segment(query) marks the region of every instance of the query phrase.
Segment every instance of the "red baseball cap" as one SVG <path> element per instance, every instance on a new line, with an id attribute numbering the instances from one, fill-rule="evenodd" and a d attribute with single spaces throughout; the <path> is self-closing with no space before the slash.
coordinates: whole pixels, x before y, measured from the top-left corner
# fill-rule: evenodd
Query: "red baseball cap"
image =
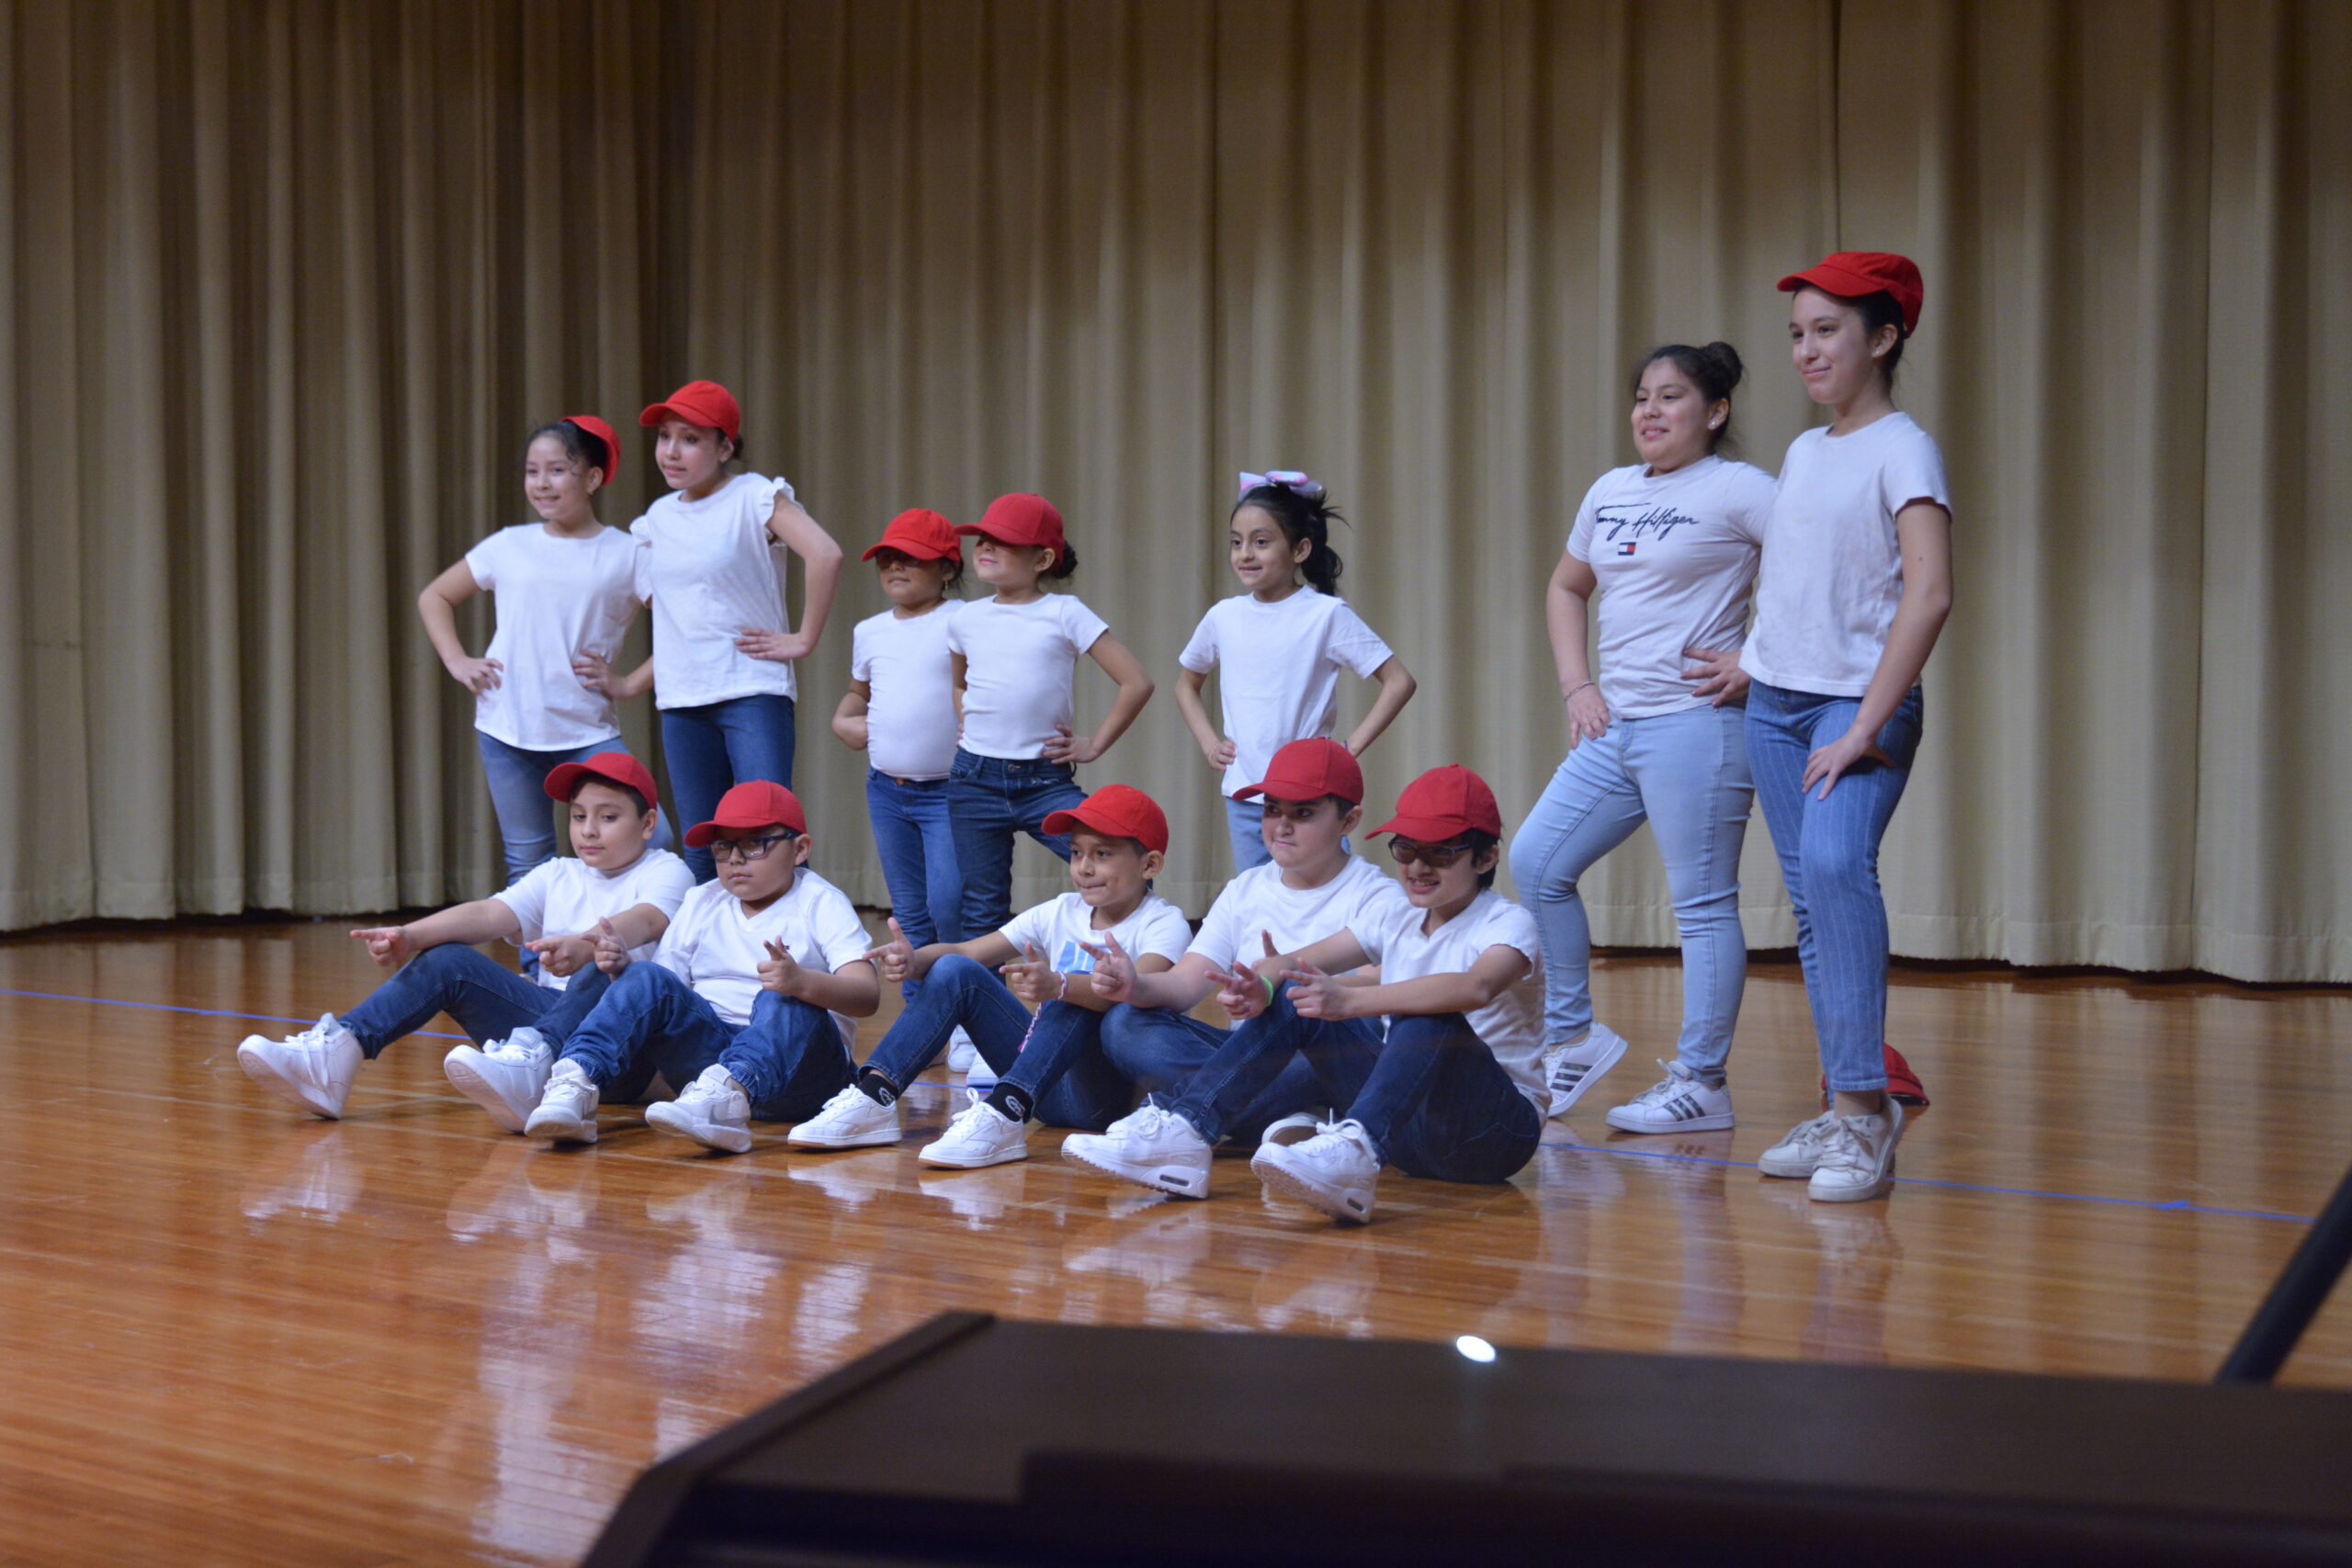
<path id="1" fill-rule="evenodd" d="M 1042 496 L 1023 492 L 1001 495 L 989 504 L 978 524 L 960 525 L 954 530 L 959 535 L 984 536 L 1007 544 L 1062 549 L 1066 544 L 1062 516 L 1055 506 Z"/>
<path id="2" fill-rule="evenodd" d="M 1078 807 L 1048 813 L 1040 826 L 1047 835 L 1066 835 L 1083 828 L 1109 836 L 1136 840 L 1148 851 L 1166 852 L 1170 840 L 1167 821 L 1161 807 L 1142 791 L 1122 784 L 1110 784 L 1094 792 Z"/>
<path id="3" fill-rule="evenodd" d="M 1916 330 L 1923 304 L 1924 288 L 1919 269 L 1908 257 L 1890 253 L 1844 252 L 1831 254 L 1812 268 L 1782 277 L 1777 288 L 1787 293 L 1810 286 L 1848 299 L 1882 292 L 1892 294 L 1902 312 L 1905 337 Z"/>
<path id="4" fill-rule="evenodd" d="M 1491 789 L 1478 774 L 1459 764 L 1450 764 L 1426 772 L 1405 788 L 1398 799 L 1396 816 L 1370 832 L 1396 834 L 1424 842 L 1442 842 L 1476 829 L 1498 839 L 1504 834 L 1498 807 Z"/>
<path id="5" fill-rule="evenodd" d="M 1283 801 L 1304 802 L 1333 795 L 1352 804 L 1361 804 L 1364 791 L 1360 764 L 1344 745 L 1326 737 L 1296 740 L 1281 748 L 1271 760 L 1263 780 L 1236 792 L 1234 798 L 1244 799 L 1261 795 Z"/>
<path id="6" fill-rule="evenodd" d="M 734 396 L 721 385 L 708 380 L 694 380 L 681 387 L 665 400 L 648 406 L 640 414 L 641 426 L 657 426 L 666 418 L 677 418 L 696 425 L 718 429 L 730 442 L 739 441 L 741 420 L 740 406 Z"/>
<path id="7" fill-rule="evenodd" d="M 583 761 L 563 762 L 549 772 L 544 782 L 544 791 L 552 800 L 568 801 L 582 779 L 594 779 L 635 790 L 650 807 L 658 807 L 658 791 L 651 774 L 639 761 L 625 751 L 605 751 L 594 754 Z"/>
<path id="8" fill-rule="evenodd" d="M 604 482 L 608 485 L 616 481 L 620 469 L 621 453 L 616 433 L 606 422 L 594 415 L 576 414 L 563 416 L 562 423 L 569 423 L 603 443 L 606 454 L 605 461 L 598 465 L 604 471 Z"/>
<path id="9" fill-rule="evenodd" d="M 688 848 L 705 848 L 722 831 L 738 831 L 767 826 L 782 826 L 799 835 L 808 831 L 801 804 L 790 789 L 771 781 L 749 781 L 733 786 L 721 796 L 711 820 L 690 827 L 683 837 Z"/>
<path id="10" fill-rule="evenodd" d="M 865 551 L 861 558 L 869 561 L 885 549 L 892 549 L 917 559 L 960 558 L 961 546 L 957 529 L 944 515 L 926 508 L 913 508 L 899 513 L 886 528 L 880 541 Z"/>

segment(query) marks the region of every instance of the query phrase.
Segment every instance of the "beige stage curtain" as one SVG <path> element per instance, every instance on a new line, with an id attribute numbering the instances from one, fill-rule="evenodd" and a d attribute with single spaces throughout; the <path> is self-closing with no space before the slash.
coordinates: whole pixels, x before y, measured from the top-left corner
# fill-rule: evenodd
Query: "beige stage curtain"
<path id="1" fill-rule="evenodd" d="M 1540 591 L 1589 479 L 1632 455 L 1622 412 L 1627 367 L 1654 342 L 1729 337 L 1751 363 L 1736 421 L 1748 457 L 1770 468 L 1811 414 L 1786 365 L 1780 275 L 1835 245 L 1910 251 L 1929 286 L 1901 399 L 1943 443 L 1955 483 L 1960 609 L 1928 673 L 1928 743 L 1884 864 L 1899 953 L 2352 980 L 2346 665 L 2344 409 L 2352 391 L 2351 112 L 2323 73 L 2352 53 L 2352 17 L 2333 4 L 1864 3 L 865 0 L 749 6 L 26 4 L 5 17 L 0 349 L 15 370 L 12 419 L 0 422 L 0 633 L 20 652 L 1 678 L 0 924 L 259 907 L 342 912 L 480 894 L 497 863 L 464 699 L 432 660 L 411 604 L 425 578 L 490 528 L 523 519 L 514 451 L 533 421 L 586 410 L 615 421 L 688 376 L 716 376 L 742 395 L 752 466 L 784 473 L 854 555 L 907 504 L 968 517 L 1002 489 L 1037 488 L 1062 503 L 1084 563 L 1073 586 L 1160 677 L 1162 694 L 1091 779 L 1142 783 L 1169 805 L 1180 842 L 1161 887 L 1198 914 L 1227 868 L 1214 780 L 1174 713 L 1175 654 L 1210 601 L 1233 590 L 1219 541 L 1235 468 L 1297 465 L 1326 479 L 1349 516 L 1345 590 L 1422 679 L 1422 694 L 1367 761 L 1376 804 L 1434 761 L 1471 762 L 1522 813 L 1566 745 L 1542 632 Z M 823 648 L 801 668 L 800 768 L 827 874 L 878 902 L 857 760 L 830 738 L 853 621 L 883 603 L 854 565 Z M 1670 942 L 1663 877 L 1645 833 L 1588 879 L 1600 941 Z M 1760 820 L 1747 855 L 1750 940 L 1790 940 Z M 641 443 L 604 515 L 623 525 L 656 490 Z M 1060 886 L 1057 866 L 1028 852 L 1022 897 Z M 1108 683 L 1083 670 L 1080 718 L 1100 714 Z"/>

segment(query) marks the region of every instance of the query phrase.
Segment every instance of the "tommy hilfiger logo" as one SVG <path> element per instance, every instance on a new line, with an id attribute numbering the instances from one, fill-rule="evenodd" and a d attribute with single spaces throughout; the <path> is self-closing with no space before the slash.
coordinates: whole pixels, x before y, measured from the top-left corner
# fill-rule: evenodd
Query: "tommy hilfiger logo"
<path id="1" fill-rule="evenodd" d="M 1633 557 L 1635 544 L 1645 538 L 1665 540 L 1679 527 L 1696 525 L 1698 520 L 1664 504 L 1648 504 L 1640 506 L 1602 506 L 1596 514 L 1596 525 L 1615 557 Z"/>
<path id="2" fill-rule="evenodd" d="M 1619 557 L 1633 557 L 1636 552 L 1636 543 L 1633 541 L 1626 541 L 1617 545 L 1613 554 Z"/>

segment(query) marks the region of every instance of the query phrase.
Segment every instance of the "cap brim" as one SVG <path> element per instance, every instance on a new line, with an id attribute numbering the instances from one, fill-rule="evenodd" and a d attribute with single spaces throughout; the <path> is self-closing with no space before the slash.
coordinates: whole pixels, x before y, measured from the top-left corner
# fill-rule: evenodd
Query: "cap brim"
<path id="1" fill-rule="evenodd" d="M 697 824 L 686 830 L 683 840 L 689 848 L 704 848 L 723 832 L 741 832 L 766 827 L 782 828 L 797 836 L 806 834 L 806 828 L 770 818 L 752 821 L 736 821 L 715 819 Z"/>
<path id="2" fill-rule="evenodd" d="M 641 412 L 639 418 L 640 426 L 649 428 L 657 426 L 667 417 L 689 418 L 689 423 L 695 423 L 686 415 L 680 413 L 666 403 L 658 403 L 648 407 Z"/>
<path id="3" fill-rule="evenodd" d="M 559 801 L 568 800 L 581 780 L 589 779 L 634 791 L 647 798 L 649 808 L 656 803 L 645 784 L 594 767 L 585 762 L 566 762 L 551 770 L 545 779 L 543 788 L 548 798 Z"/>
<path id="4" fill-rule="evenodd" d="M 941 549 L 904 541 L 886 539 L 867 548 L 859 558 L 864 561 L 870 561 L 885 550 L 894 550 L 916 559 L 944 559 L 960 554 L 960 547 Z"/>
<path id="5" fill-rule="evenodd" d="M 1343 792 L 1329 786 L 1315 787 L 1284 784 L 1272 781 L 1264 781 L 1236 791 L 1232 798 L 1240 799 L 1261 797 L 1296 804 L 1312 802 L 1328 797 L 1336 797 L 1355 806 L 1362 803 L 1350 799 Z"/>
<path id="6" fill-rule="evenodd" d="M 1455 819 L 1419 818 L 1398 816 L 1370 830 L 1366 837 L 1386 834 L 1399 835 L 1420 842 L 1439 843 L 1474 830 L 1473 825 Z"/>
<path id="7" fill-rule="evenodd" d="M 1065 836 L 1082 829 L 1108 837 L 1134 840 L 1148 852 L 1165 852 L 1165 845 L 1153 845 L 1125 826 L 1088 815 L 1086 807 L 1081 807 L 1050 812 L 1041 822 L 1041 831 L 1053 836 Z"/>

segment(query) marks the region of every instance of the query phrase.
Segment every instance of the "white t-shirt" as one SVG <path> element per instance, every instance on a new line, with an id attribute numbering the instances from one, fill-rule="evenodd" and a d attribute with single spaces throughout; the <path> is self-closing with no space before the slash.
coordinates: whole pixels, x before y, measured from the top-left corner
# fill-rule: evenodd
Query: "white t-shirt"
<path id="1" fill-rule="evenodd" d="M 1108 629 L 1109 625 L 1075 596 L 1049 592 L 1030 603 L 1009 604 L 992 599 L 967 602 L 947 632 L 950 649 L 967 659 L 962 748 L 982 757 L 1027 760 L 1040 757 L 1047 741 L 1073 719 L 1072 675 L 1077 661 Z"/>
<path id="2" fill-rule="evenodd" d="M 635 587 L 636 545 L 627 533 L 600 525 L 588 538 L 562 538 L 551 534 L 540 524 L 501 528 L 466 553 L 466 564 L 479 586 L 493 595 L 495 630 L 486 655 L 503 665 L 500 685 L 477 695 L 476 728 L 508 745 L 529 750 L 571 750 L 616 738 L 619 733 L 611 700 L 584 687 L 571 667 L 574 657 L 584 652 L 616 660 L 639 601 Z"/>
<path id="3" fill-rule="evenodd" d="M 1255 963 L 1264 955 L 1264 934 L 1271 933 L 1279 950 L 1288 953 L 1344 931 L 1384 928 L 1411 907 L 1399 883 L 1361 857 L 1350 855 L 1341 873 L 1319 886 L 1299 890 L 1282 882 L 1280 866 L 1268 863 L 1243 872 L 1226 886 L 1211 908 L 1188 949 L 1224 971 Z"/>
<path id="4" fill-rule="evenodd" d="M 599 921 L 648 903 L 673 918 L 695 885 L 691 871 L 676 853 L 648 846 L 632 863 L 616 872 L 602 871 L 571 856 L 545 862 L 492 897 L 507 905 L 518 919 L 517 945 L 548 936 L 591 934 Z M 565 989 L 571 976 L 556 976 L 540 968 L 537 983 L 554 990 Z M 657 943 L 630 950 L 632 960 L 652 959 Z"/>
<path id="5" fill-rule="evenodd" d="M 899 779 L 933 780 L 947 777 L 957 744 L 958 724 L 955 706 L 949 629 L 966 605 L 962 600 L 946 599 L 923 615 L 902 618 L 890 610 L 859 622 L 853 630 L 852 676 L 871 688 L 867 714 L 869 765 L 877 772 Z"/>
<path id="6" fill-rule="evenodd" d="M 697 502 L 674 491 L 655 501 L 629 531 L 644 548 L 639 558 L 638 592 L 652 604 L 656 702 L 661 708 L 693 706 L 758 694 L 797 695 L 793 664 L 752 658 L 736 649 L 735 637 L 745 629 L 789 634 L 783 601 L 786 574 L 784 554 L 766 529 L 776 501 L 795 499 L 787 480 L 740 474 Z"/>
<path id="7" fill-rule="evenodd" d="M 1800 434 L 1788 450 L 1765 543 L 1754 627 L 1740 663 L 1754 679 L 1787 690 L 1854 698 L 1865 694 L 1881 658 L 1902 591 L 1902 560 L 1894 518 L 1906 504 L 1928 500 L 1949 510 L 1951 503 L 1937 444 L 1907 415 L 1897 411 L 1840 437 L 1819 426 Z"/>
<path id="8" fill-rule="evenodd" d="M 769 958 L 764 943 L 779 941 L 802 966 L 831 973 L 864 957 L 873 945 L 847 896 L 804 865 L 797 870 L 791 890 L 754 916 L 719 882 L 701 884 L 687 896 L 662 941 L 653 959 L 685 980 L 724 1020 L 739 1025 L 748 1023 L 761 987 L 757 966 Z M 833 1013 L 845 1044 L 855 1042 L 856 1021 Z"/>
<path id="9" fill-rule="evenodd" d="M 1220 601 L 1205 615 L 1180 656 L 1182 667 L 1200 674 L 1223 666 L 1219 685 L 1225 734 L 1236 746 L 1236 758 L 1224 775 L 1221 789 L 1228 796 L 1262 780 L 1274 752 L 1293 740 L 1329 736 L 1336 716 L 1336 676 L 1342 666 L 1367 679 L 1392 657 L 1392 651 L 1345 601 L 1304 585 L 1284 599 L 1268 604 L 1247 593 Z"/>
<path id="10" fill-rule="evenodd" d="M 1136 960 L 1154 953 L 1172 963 L 1182 955 L 1191 937 L 1190 926 L 1177 907 L 1155 894 L 1147 893 L 1135 910 L 1106 932 L 1092 928 L 1094 911 L 1075 890 L 1021 912 L 1000 933 L 1023 954 L 1033 945 L 1064 974 L 1091 974 L 1095 961 L 1080 943 L 1104 944 L 1105 934 L 1115 934 L 1122 947 Z"/>
<path id="11" fill-rule="evenodd" d="M 1613 716 L 1650 717 L 1707 705 L 1683 673 L 1686 648 L 1730 649 L 1742 644 L 1762 540 L 1773 505 L 1774 479 L 1758 468 L 1711 456 L 1669 473 L 1654 476 L 1640 463 L 1609 471 L 1593 484 L 1580 507 L 1566 550 L 1592 568 L 1600 584 L 1597 682 Z"/>
<path id="12" fill-rule="evenodd" d="M 1544 987 L 1539 936 L 1533 919 L 1522 907 L 1489 888 L 1479 893 L 1470 905 L 1430 937 L 1420 931 L 1428 911 L 1408 905 L 1404 915 L 1375 931 L 1355 929 L 1359 943 L 1380 968 L 1383 985 L 1438 975 L 1469 972 L 1485 951 L 1497 946 L 1511 947 L 1529 958 L 1528 973 L 1485 1007 L 1466 1016 L 1473 1029 L 1542 1116 L 1548 1111 L 1549 1097 L 1543 1068 Z"/>

